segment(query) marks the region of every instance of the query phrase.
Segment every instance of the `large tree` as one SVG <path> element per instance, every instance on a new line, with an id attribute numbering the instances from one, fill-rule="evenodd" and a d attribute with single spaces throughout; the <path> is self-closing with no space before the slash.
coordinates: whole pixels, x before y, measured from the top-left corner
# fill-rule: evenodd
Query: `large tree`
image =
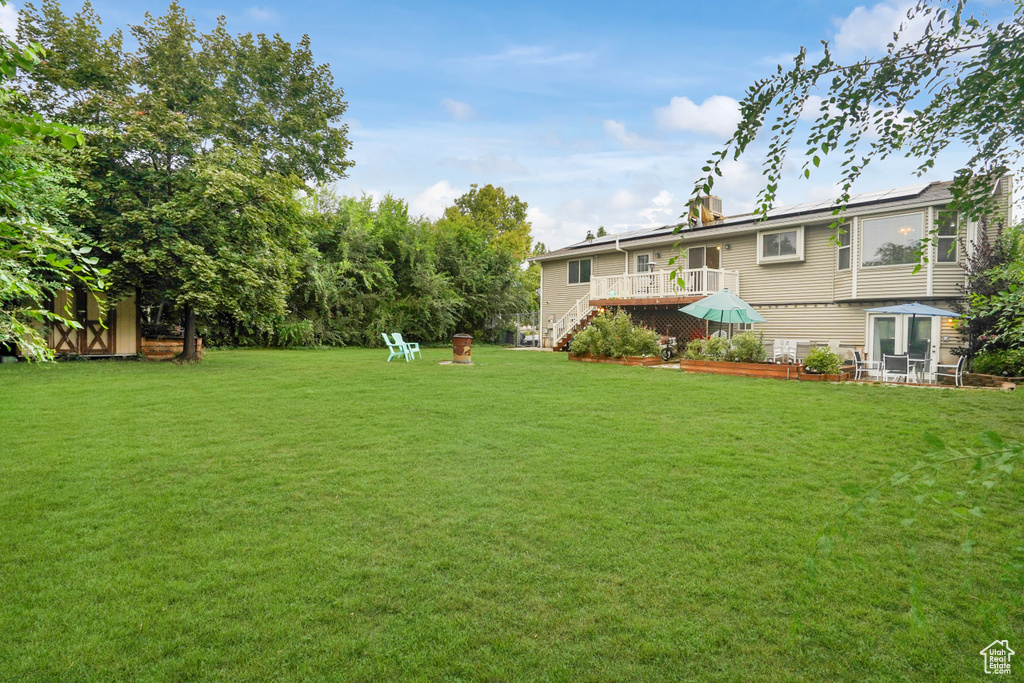
<path id="1" fill-rule="evenodd" d="M 69 176 L 62 150 L 71 150 L 82 143 L 82 134 L 75 129 L 51 122 L 34 109 L 33 103 L 12 88 L 13 82 L 20 76 L 38 69 L 45 52 L 38 44 L 19 44 L 0 31 L 0 347 L 16 346 L 33 358 L 41 360 L 53 358 L 40 329 L 44 323 L 59 323 L 78 328 L 70 312 L 54 311 L 45 303 L 57 293 L 76 285 L 101 288 L 100 273 L 94 269 L 95 258 L 87 255 L 91 249 L 68 223 L 66 213 L 73 194 L 67 187 Z"/>
<path id="2" fill-rule="evenodd" d="M 712 192 L 716 178 L 722 175 L 722 163 L 748 152 L 771 120 L 764 161 L 765 183 L 758 196 L 758 211 L 765 214 L 775 200 L 793 141 L 802 136 L 806 146 L 799 169 L 808 178 L 828 154 L 841 156 L 842 192 L 836 203 L 836 214 L 843 212 L 854 184 L 872 161 L 900 154 L 917 159 L 919 175 L 934 167 L 936 156 L 956 143 L 968 148 L 968 156 L 954 176 L 954 208 L 972 216 L 982 216 L 994 210 L 990 199 L 994 181 L 1019 168 L 1024 150 L 1024 2 L 1016 0 L 1011 18 L 997 22 L 972 13 L 968 0 L 919 0 L 893 37 L 884 56 L 845 63 L 838 61 L 829 42 L 822 42 L 820 51 L 801 48 L 792 65 L 752 84 L 740 104 L 742 119 L 732 137 L 708 162 L 694 190 L 694 199 Z M 799 123 L 811 113 L 813 120 L 806 129 Z"/>
<path id="3" fill-rule="evenodd" d="M 306 246 L 296 192 L 307 185 L 341 178 L 349 166 L 347 127 L 338 123 L 346 108 L 342 91 L 335 87 L 328 67 L 314 62 L 307 37 L 294 46 L 277 36 L 229 35 L 222 17 L 211 33 L 200 33 L 181 7 L 172 2 L 166 14 L 129 28 L 138 48 L 125 53 L 119 31 L 104 37 L 98 17 L 87 2 L 73 18 L 65 15 L 57 2 L 46 0 L 40 9 L 28 4 L 22 14 L 22 33 L 61 57 L 29 82 L 29 94 L 43 101 L 51 115 L 89 130 L 91 147 L 82 157 L 79 180 L 94 202 L 74 218 L 111 253 L 111 282 L 120 289 L 140 287 L 152 297 L 165 297 L 181 315 L 185 334 L 184 360 L 194 360 L 196 317 L 230 316 L 257 329 L 282 316 Z"/>

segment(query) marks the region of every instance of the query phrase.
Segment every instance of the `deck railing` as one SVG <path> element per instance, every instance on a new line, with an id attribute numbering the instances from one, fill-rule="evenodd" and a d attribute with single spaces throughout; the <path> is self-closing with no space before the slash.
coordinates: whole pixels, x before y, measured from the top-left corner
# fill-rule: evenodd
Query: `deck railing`
<path id="1" fill-rule="evenodd" d="M 623 299 L 639 299 L 678 296 L 703 296 L 715 293 L 727 288 L 738 296 L 739 292 L 739 272 L 719 269 L 700 268 L 677 271 L 675 279 L 670 270 L 591 278 L 590 300 Z"/>
<path id="2" fill-rule="evenodd" d="M 594 309 L 590 304 L 590 295 L 585 295 L 561 318 L 555 322 L 551 330 L 551 345 L 553 347 L 575 328 L 579 322 L 589 314 Z"/>

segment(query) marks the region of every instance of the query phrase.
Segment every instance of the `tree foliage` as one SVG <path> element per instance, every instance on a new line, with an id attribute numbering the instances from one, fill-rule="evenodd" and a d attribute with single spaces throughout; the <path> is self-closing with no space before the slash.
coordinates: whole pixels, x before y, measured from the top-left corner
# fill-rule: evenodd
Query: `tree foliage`
<path id="1" fill-rule="evenodd" d="M 993 352 L 1024 348 L 1024 226 L 1020 225 L 998 230 L 994 239 L 990 239 L 984 221 L 977 240 L 967 249 L 965 239 L 961 238 L 961 248 L 965 254 L 965 283 L 961 288 L 963 298 L 954 304 L 962 315 L 955 323 L 962 337 L 964 344 L 955 351 L 972 359 L 981 351 Z"/>
<path id="2" fill-rule="evenodd" d="M 78 169 L 79 182 L 93 202 L 72 217 L 109 251 L 112 285 L 121 291 L 140 287 L 153 302 L 167 299 L 182 316 L 186 335 L 184 359 L 194 359 L 195 313 L 206 319 L 226 317 L 253 329 L 264 329 L 286 314 L 288 298 L 307 245 L 297 193 L 306 183 L 325 182 L 341 177 L 348 166 L 346 128 L 337 124 L 346 107 L 327 66 L 314 63 L 307 37 L 294 47 L 277 36 L 229 35 L 222 17 L 213 32 L 201 34 L 179 4 L 172 3 L 164 16 L 147 16 L 143 24 L 129 27 L 137 49 L 125 52 L 120 31 L 104 38 L 98 17 L 88 3 L 73 18 L 65 15 L 57 2 L 46 0 L 40 9 L 26 4 L 20 30 L 62 57 L 29 80 L 27 92 L 55 116 L 89 130 L 91 144 Z"/>
<path id="3" fill-rule="evenodd" d="M 91 249 L 68 223 L 66 212 L 74 193 L 67 189 L 68 174 L 61 151 L 72 150 L 83 142 L 83 135 L 73 128 L 49 121 L 12 87 L 14 80 L 37 69 L 46 53 L 40 45 L 32 43 L 21 45 L 0 32 L 0 346 L 17 346 L 30 357 L 41 360 L 53 358 L 40 329 L 46 323 L 60 323 L 73 327 L 79 326 L 69 312 L 52 312 L 47 303 L 56 293 L 77 285 L 100 289 L 105 271 L 95 269 L 96 258 L 88 255 Z"/>
<path id="4" fill-rule="evenodd" d="M 380 345 L 382 332 L 400 331 L 410 339 L 427 342 L 445 341 L 457 331 L 479 334 L 495 314 L 527 310 L 530 293 L 525 289 L 518 260 L 506 247 L 495 248 L 488 234 L 471 221 L 444 219 L 434 222 L 410 216 L 406 202 L 388 195 L 375 204 L 371 197 L 339 198 L 321 190 L 307 200 L 307 206 L 319 210 L 306 224 L 314 225 L 310 248 L 304 258 L 301 276 L 290 298 L 291 315 L 280 323 L 286 326 L 305 319 L 311 323 L 314 343 Z M 260 343 L 244 333 L 226 331 L 226 340 L 235 343 Z"/>
<path id="5" fill-rule="evenodd" d="M 834 210 L 840 215 L 849 201 L 851 188 L 872 161 L 899 154 L 918 160 L 919 175 L 933 168 L 936 156 L 957 142 L 967 146 L 971 155 L 954 176 L 953 207 L 970 216 L 982 216 L 994 210 L 990 194 L 995 181 L 1019 166 L 1024 149 L 1024 45 L 1024 3 L 1017 2 L 1011 19 L 995 22 L 969 13 L 967 0 L 919 0 L 891 41 L 884 56 L 845 64 L 838 61 L 829 42 L 822 42 L 820 55 L 802 47 L 790 68 L 779 66 L 774 74 L 751 85 L 740 104 L 741 121 L 732 137 L 708 162 L 694 190 L 694 199 L 712 192 L 716 178 L 722 175 L 722 163 L 748 152 L 771 119 L 770 137 L 764 159 L 765 184 L 758 194 L 758 212 L 765 216 L 775 199 L 802 118 L 814 117 L 806 131 L 801 173 L 808 178 L 828 154 L 841 156 L 842 190 Z"/>

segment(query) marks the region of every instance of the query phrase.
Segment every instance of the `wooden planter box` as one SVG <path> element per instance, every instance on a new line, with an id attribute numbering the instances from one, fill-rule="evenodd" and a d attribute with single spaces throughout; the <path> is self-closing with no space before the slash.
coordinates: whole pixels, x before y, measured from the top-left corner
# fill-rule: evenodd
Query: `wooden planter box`
<path id="1" fill-rule="evenodd" d="M 660 365 L 664 363 L 660 356 L 642 357 L 626 357 L 616 358 L 604 356 L 593 356 L 589 354 L 578 356 L 570 352 L 568 355 L 569 360 L 580 362 L 589 362 L 615 364 L 633 366 L 651 366 Z"/>
<path id="2" fill-rule="evenodd" d="M 148 360 L 170 360 L 182 353 L 184 342 L 183 338 L 163 337 L 157 337 L 155 338 L 143 338 L 141 352 Z M 197 350 L 201 357 L 203 350 L 202 339 L 197 337 Z"/>
<path id="3" fill-rule="evenodd" d="M 963 375 L 963 382 L 965 386 L 1001 388 L 1004 383 L 1011 383 L 1017 385 L 1024 385 L 1024 377 L 1006 377 L 999 375 L 988 375 L 977 373 L 968 373 Z M 952 384 L 952 378 L 942 378 Z"/>
<path id="4" fill-rule="evenodd" d="M 825 375 L 801 372 L 798 376 L 798 379 L 802 381 L 817 381 L 840 382 L 849 381 L 851 377 L 850 373 L 844 372 L 834 375 Z"/>
<path id="5" fill-rule="evenodd" d="M 802 371 L 803 366 L 794 364 L 745 363 L 722 361 L 689 360 L 684 359 L 680 361 L 680 369 L 687 372 L 693 372 L 784 379 L 797 379 Z"/>

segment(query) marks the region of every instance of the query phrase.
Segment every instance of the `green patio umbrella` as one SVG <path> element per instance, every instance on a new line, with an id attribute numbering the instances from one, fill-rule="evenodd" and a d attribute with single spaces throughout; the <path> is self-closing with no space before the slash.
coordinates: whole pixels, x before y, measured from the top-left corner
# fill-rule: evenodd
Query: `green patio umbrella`
<path id="1" fill-rule="evenodd" d="M 730 324 L 730 334 L 732 323 L 746 323 L 765 322 L 764 318 L 749 305 L 726 288 L 719 292 L 679 309 L 680 311 L 705 320 Z"/>

